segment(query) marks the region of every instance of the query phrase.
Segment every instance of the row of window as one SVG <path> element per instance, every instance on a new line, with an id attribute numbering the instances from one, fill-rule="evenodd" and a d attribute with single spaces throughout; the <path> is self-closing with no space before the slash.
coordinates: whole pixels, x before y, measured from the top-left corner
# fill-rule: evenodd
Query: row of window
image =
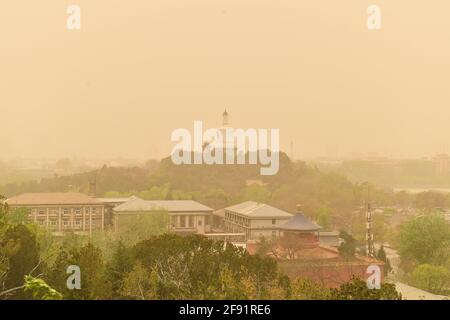
<path id="1" fill-rule="evenodd" d="M 250 227 L 250 219 L 249 219 L 237 214 L 226 212 L 225 215 L 225 220 L 231 221 L 244 226 L 249 227 Z M 271 219 L 271 221 L 272 225 L 276 225 L 277 222 L 276 219 Z"/>
<path id="2" fill-rule="evenodd" d="M 195 226 L 195 216 L 185 216 L 184 215 L 180 216 L 171 216 L 171 224 L 173 227 L 188 228 L 194 228 Z M 210 218 L 209 216 L 205 216 L 205 225 L 209 225 L 210 223 Z M 197 219 L 197 224 L 198 226 L 202 226 L 203 220 L 201 219 Z M 179 217 L 179 227 L 178 224 L 178 217 Z"/>
<path id="3" fill-rule="evenodd" d="M 265 236 L 267 236 L 267 233 L 255 233 L 258 231 L 253 231 L 249 229 L 243 229 L 240 227 L 236 227 L 232 225 L 227 225 L 226 228 L 228 232 L 244 232 L 247 239 L 251 237 L 255 238 L 259 238 Z M 271 232 L 271 236 L 273 237 L 277 237 L 278 234 L 276 230 L 272 230 Z"/>
<path id="4" fill-rule="evenodd" d="M 62 220 L 60 225 L 64 228 L 76 227 L 77 228 L 82 228 L 83 224 L 83 220 L 81 219 L 75 219 L 72 224 L 72 220 Z M 54 228 L 59 227 L 58 220 L 52 219 L 47 223 L 49 223 L 49 227 Z M 37 220 L 37 223 L 42 226 L 46 226 L 46 220 Z M 85 227 L 89 227 L 90 220 L 86 220 L 85 223 Z M 98 222 L 94 221 L 92 221 L 92 226 L 96 226 Z"/>
<path id="5" fill-rule="evenodd" d="M 100 208 L 92 207 L 93 208 L 87 207 L 83 208 L 62 208 L 61 212 L 62 212 L 63 215 L 68 215 L 72 213 L 77 214 L 75 215 L 80 215 L 84 213 L 90 213 L 94 214 L 98 212 L 101 212 Z M 47 214 L 47 208 L 29 208 L 28 211 L 30 214 L 45 215 Z M 48 213 L 51 215 L 55 214 L 59 214 L 59 208 L 48 208 Z"/>
<path id="6" fill-rule="evenodd" d="M 235 214 L 227 212 L 225 214 L 225 219 L 248 227 L 250 226 L 250 220 L 247 218 L 245 218 L 240 215 Z"/>

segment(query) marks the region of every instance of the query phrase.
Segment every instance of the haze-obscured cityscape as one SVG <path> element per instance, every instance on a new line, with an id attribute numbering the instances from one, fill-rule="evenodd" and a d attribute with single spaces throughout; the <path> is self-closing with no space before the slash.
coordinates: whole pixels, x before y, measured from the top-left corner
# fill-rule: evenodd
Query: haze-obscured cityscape
<path id="1" fill-rule="evenodd" d="M 450 51 L 448 1 L 436 0 L 432 5 L 419 1 L 348 1 L 344 2 L 244 0 L 134 1 L 79 0 L 74 3 L 24 0 L 0 3 L 0 200 L 0 300 L 438 300 L 447 300 L 450 295 L 450 145 L 448 76 Z M 188 306 L 178 314 L 190 313 Z M 203 309 L 190 310 L 198 315 Z"/>

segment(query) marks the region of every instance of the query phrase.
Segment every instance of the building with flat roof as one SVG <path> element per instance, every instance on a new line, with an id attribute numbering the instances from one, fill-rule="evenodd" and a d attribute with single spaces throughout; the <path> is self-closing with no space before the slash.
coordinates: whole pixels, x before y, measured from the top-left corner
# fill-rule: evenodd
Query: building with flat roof
<path id="1" fill-rule="evenodd" d="M 280 226 L 288 221 L 292 216 L 292 214 L 266 204 L 253 201 L 247 201 L 239 204 L 224 208 L 223 211 L 217 211 L 216 215 L 220 213 L 223 217 L 223 227 L 229 232 L 239 232 L 245 234 L 245 239 L 257 239 L 263 237 L 274 237 L 278 236 L 278 230 Z"/>
<path id="2" fill-rule="evenodd" d="M 105 220 L 104 213 L 104 204 L 100 201 L 94 198 L 81 193 L 67 192 L 57 192 L 53 193 L 26 193 L 7 199 L 6 202 L 11 209 L 26 208 L 30 220 L 50 230 L 57 235 L 66 232 L 74 232 L 82 234 L 89 234 L 94 230 L 103 230 Z"/>
<path id="3" fill-rule="evenodd" d="M 167 211 L 169 218 L 169 230 L 179 233 L 192 233 L 205 234 L 211 231 L 212 217 L 213 209 L 195 201 L 191 200 L 146 200 L 136 197 L 132 197 L 127 201 L 113 208 L 113 220 L 114 228 L 116 231 L 120 229 L 121 221 L 124 217 L 139 214 L 151 214 L 156 212 Z"/>

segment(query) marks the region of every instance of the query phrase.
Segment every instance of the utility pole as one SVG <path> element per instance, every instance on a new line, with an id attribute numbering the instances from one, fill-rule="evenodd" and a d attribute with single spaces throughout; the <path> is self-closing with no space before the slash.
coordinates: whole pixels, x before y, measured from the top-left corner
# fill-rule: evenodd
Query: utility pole
<path id="1" fill-rule="evenodd" d="M 88 195 L 92 197 L 96 197 L 97 195 L 97 172 L 96 174 L 95 172 L 93 177 L 89 182 L 89 186 Z"/>
<path id="2" fill-rule="evenodd" d="M 374 242 L 372 227 L 372 214 L 370 196 L 370 186 L 368 186 L 367 202 L 366 211 L 366 230 L 367 256 L 371 257 L 375 257 L 375 253 Z"/>

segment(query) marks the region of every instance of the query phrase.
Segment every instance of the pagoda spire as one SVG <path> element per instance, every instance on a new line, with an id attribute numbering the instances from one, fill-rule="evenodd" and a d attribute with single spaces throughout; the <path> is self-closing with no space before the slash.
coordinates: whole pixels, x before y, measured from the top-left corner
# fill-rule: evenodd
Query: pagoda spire
<path id="1" fill-rule="evenodd" d="M 227 110 L 225 109 L 222 115 L 222 125 L 223 127 L 227 127 L 229 124 L 229 119 Z"/>

